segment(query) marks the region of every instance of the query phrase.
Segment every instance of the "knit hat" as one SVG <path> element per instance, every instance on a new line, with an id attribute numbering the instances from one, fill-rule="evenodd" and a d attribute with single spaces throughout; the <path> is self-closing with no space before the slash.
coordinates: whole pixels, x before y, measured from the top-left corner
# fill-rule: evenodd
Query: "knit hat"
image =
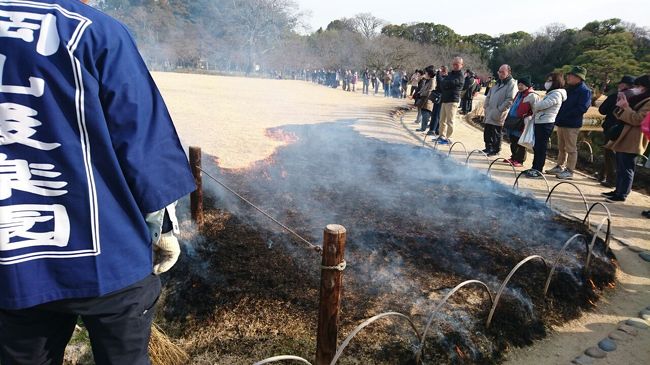
<path id="1" fill-rule="evenodd" d="M 625 84 L 633 85 L 635 81 L 635 78 L 629 75 L 624 75 L 626 76 L 623 76 L 621 80 L 620 80 L 618 84 L 624 83 Z"/>
<path id="2" fill-rule="evenodd" d="M 650 89 L 650 76 L 648 75 L 644 75 L 635 79 L 634 84 L 635 85 L 642 86 L 646 88 L 646 89 Z"/>
<path id="3" fill-rule="evenodd" d="M 526 87 L 530 87 L 531 85 L 531 77 L 529 76 L 525 76 L 518 79 L 517 82 L 522 84 L 526 86 Z"/>
<path id="4" fill-rule="evenodd" d="M 584 67 L 580 66 L 573 66 L 570 72 L 567 73 L 570 74 L 571 74 L 576 76 L 582 79 L 583 81 L 587 79 L 586 78 L 587 71 Z"/>

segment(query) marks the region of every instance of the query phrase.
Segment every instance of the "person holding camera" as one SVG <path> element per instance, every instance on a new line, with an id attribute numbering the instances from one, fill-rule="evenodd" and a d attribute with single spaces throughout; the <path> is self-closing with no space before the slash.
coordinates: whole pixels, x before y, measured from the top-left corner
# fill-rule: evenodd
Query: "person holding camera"
<path id="1" fill-rule="evenodd" d="M 625 201 L 632 188 L 636 165 L 635 160 L 637 156 L 644 153 L 648 146 L 648 140 L 641 131 L 641 123 L 650 111 L 650 75 L 643 75 L 635 80 L 632 91 L 634 95 L 628 98 L 624 92 L 619 92 L 614 116 L 623 124 L 619 135 L 605 146 L 614 151 L 616 155 L 616 186 L 615 190 L 603 194 L 608 202 L 612 203 Z"/>
<path id="2" fill-rule="evenodd" d="M 602 125 L 604 138 L 604 144 L 605 146 L 610 139 L 608 134 L 613 132 L 615 130 L 609 128 L 616 126 L 618 121 L 614 114 L 619 92 L 630 92 L 630 94 L 625 96 L 632 96 L 631 92 L 635 79 L 631 76 L 623 76 L 617 87 L 617 91 L 609 95 L 602 103 L 599 107 L 599 113 L 605 116 L 605 119 Z M 616 160 L 615 153 L 610 149 L 603 147 L 603 152 L 604 162 L 602 170 L 598 173 L 598 179 L 601 185 L 611 188 L 615 187 L 616 183 Z M 612 132 L 607 132 L 611 130 Z"/>
<path id="3" fill-rule="evenodd" d="M 435 87 L 435 72 L 432 66 L 427 66 L 424 70 L 423 79 L 425 80 L 423 86 L 417 91 L 418 97 L 416 105 L 421 111 L 421 127 L 415 131 L 421 132 L 425 131 L 431 119 L 431 113 L 433 109 L 433 102 L 430 97 Z"/>

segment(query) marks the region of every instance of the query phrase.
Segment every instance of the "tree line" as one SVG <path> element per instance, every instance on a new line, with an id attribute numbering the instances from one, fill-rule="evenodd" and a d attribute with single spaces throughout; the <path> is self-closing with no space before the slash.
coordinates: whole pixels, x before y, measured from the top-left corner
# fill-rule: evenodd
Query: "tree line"
<path id="1" fill-rule="evenodd" d="M 153 68 L 199 68 L 242 73 L 277 71 L 287 72 L 309 69 L 384 69 L 388 67 L 401 68 L 411 71 L 429 64 L 437 66 L 448 63 L 453 56 L 460 55 L 465 59 L 465 64 L 483 78 L 495 74 L 501 64 L 510 63 L 515 76 L 531 76 L 534 83 L 541 84 L 549 72 L 568 69 L 572 65 L 581 65 L 588 69 L 588 82 L 598 94 L 624 74 L 637 75 L 650 72 L 650 30 L 616 19 L 590 22 L 580 29 L 567 28 L 559 24 L 547 25 L 543 31 L 532 34 L 522 31 L 493 36 L 481 32 L 463 37 L 445 25 L 428 22 L 396 25 L 388 23 L 366 12 L 351 17 L 333 20 L 326 28 L 305 35 L 304 16 L 293 0 L 96 0 L 95 5 L 125 23 L 133 33 L 147 63 Z"/>

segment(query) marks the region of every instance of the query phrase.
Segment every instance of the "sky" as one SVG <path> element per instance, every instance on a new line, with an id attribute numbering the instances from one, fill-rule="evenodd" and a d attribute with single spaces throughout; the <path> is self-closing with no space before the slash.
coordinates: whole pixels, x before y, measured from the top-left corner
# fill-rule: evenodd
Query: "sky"
<path id="1" fill-rule="evenodd" d="M 466 0 L 443 2 L 432 0 L 387 1 L 383 0 L 294 0 L 302 11 L 307 13 L 306 22 L 312 32 L 321 27 L 325 28 L 330 21 L 344 17 L 352 17 L 357 13 L 368 12 L 392 24 L 398 24 L 416 22 L 431 22 L 448 26 L 461 35 L 467 35 L 477 33 L 485 33 L 493 36 L 522 30 L 531 33 L 541 31 L 547 24 L 560 23 L 570 28 L 581 28 L 590 21 L 617 18 L 646 27 L 650 27 L 650 0 L 473 0 Z M 448 4 L 457 4 L 451 8 Z"/>

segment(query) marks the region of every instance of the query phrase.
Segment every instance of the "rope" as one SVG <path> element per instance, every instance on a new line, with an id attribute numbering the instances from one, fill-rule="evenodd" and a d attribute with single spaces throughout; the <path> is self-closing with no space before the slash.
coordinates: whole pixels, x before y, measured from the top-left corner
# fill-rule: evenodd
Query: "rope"
<path id="1" fill-rule="evenodd" d="M 282 223 L 277 220 L 260 208 L 232 189 L 216 178 L 211 175 L 200 167 L 201 166 L 196 166 L 200 171 L 230 192 L 249 205 L 290 233 L 304 243 L 310 248 L 318 252 L 322 252 L 322 247 L 315 245 Z"/>
<path id="2" fill-rule="evenodd" d="M 345 260 L 344 259 L 341 263 L 335 266 L 327 266 L 321 265 L 321 270 L 330 270 L 341 271 L 341 272 L 345 270 L 347 266 L 347 264 Z"/>

